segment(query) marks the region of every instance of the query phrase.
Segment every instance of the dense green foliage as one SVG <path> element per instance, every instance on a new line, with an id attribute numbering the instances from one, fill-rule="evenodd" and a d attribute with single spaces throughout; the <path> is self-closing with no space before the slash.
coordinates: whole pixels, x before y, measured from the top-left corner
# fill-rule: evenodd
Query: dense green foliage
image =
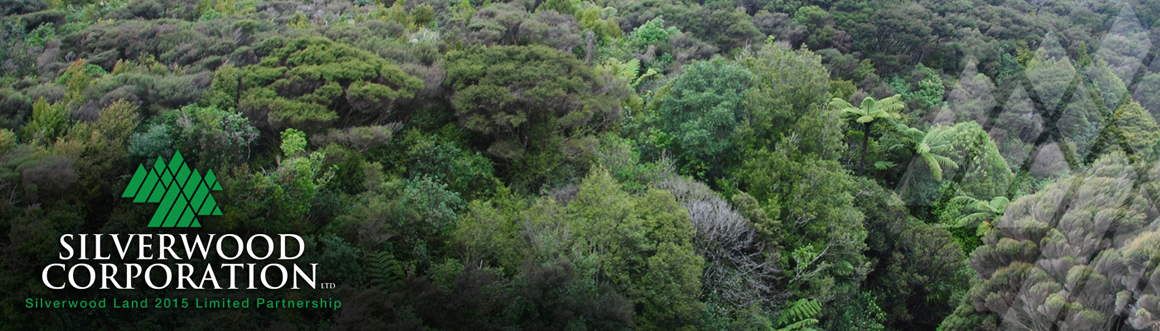
<path id="1" fill-rule="evenodd" d="M 1144 330 L 1160 325 L 1159 249 L 1160 111 L 1159 1 L 1147 1 L 561 0 L 270 1 L 266 0 L 0 0 L 0 232 L 0 329 L 114 329 L 700 330 Z M 339 312 L 306 309 L 165 311 L 101 310 L 89 314 L 24 308 L 24 298 L 93 298 L 95 291 L 46 289 L 40 282 L 41 266 L 57 262 L 58 238 L 65 233 L 143 233 L 151 208 L 117 199 L 137 164 L 178 152 L 195 168 L 214 171 L 223 190 L 214 194 L 224 214 L 200 221 L 209 233 L 299 233 L 308 243 L 300 263 L 319 263 L 319 278 L 338 289 L 233 292 L 152 290 L 122 291 L 123 299 L 175 296 L 297 298 L 332 297 L 345 303 Z"/>

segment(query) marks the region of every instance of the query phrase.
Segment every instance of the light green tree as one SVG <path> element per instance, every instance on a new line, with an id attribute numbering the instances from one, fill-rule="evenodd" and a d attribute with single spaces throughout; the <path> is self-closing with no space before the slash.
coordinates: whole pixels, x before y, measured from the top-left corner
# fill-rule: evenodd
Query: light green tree
<path id="1" fill-rule="evenodd" d="M 506 270 L 518 270 L 526 263 L 545 265 L 566 262 L 587 273 L 587 281 L 610 286 L 625 296 L 638 307 L 634 321 L 638 328 L 646 330 L 694 330 L 701 322 L 704 304 L 699 300 L 704 259 L 694 251 L 693 240 L 696 231 L 688 214 L 668 191 L 652 189 L 640 195 L 631 194 L 604 169 L 596 168 L 581 182 L 575 195 L 561 202 L 544 196 L 533 203 L 520 202 L 502 190 L 492 203 L 472 203 L 454 234 L 455 242 L 470 260 L 488 264 L 497 263 Z"/>
<path id="2" fill-rule="evenodd" d="M 954 149 L 952 142 L 954 132 L 937 127 L 931 128 L 928 132 L 896 123 L 896 129 L 901 143 L 914 153 L 909 164 L 916 165 L 920 162 L 925 164 L 936 181 L 943 181 L 943 168 L 957 168 L 958 164 L 948 156 Z M 901 186 L 900 195 L 904 197 L 916 170 L 910 167 L 907 172 Z"/>
<path id="3" fill-rule="evenodd" d="M 898 119 L 900 110 L 905 109 L 905 103 L 901 101 L 901 95 L 896 95 L 876 101 L 871 97 L 867 97 L 863 99 L 859 106 L 855 107 L 845 100 L 838 98 L 833 98 L 830 102 L 830 106 L 835 108 L 842 112 L 843 116 L 854 119 L 855 122 L 862 125 L 862 143 L 861 158 L 859 166 L 859 173 L 864 175 L 865 169 L 866 157 L 868 149 L 872 124 L 881 120 Z"/>
<path id="4" fill-rule="evenodd" d="M 245 167 L 236 176 L 245 178 L 224 187 L 227 193 L 232 199 L 233 204 L 223 206 L 223 214 L 227 223 L 277 231 L 301 230 L 309 221 L 316 198 L 326 185 L 334 176 L 335 166 L 324 166 L 325 153 L 320 151 L 307 152 L 306 147 L 305 133 L 294 129 L 288 129 L 282 133 L 281 149 L 283 154 L 275 168 L 249 173 Z"/>
<path id="5" fill-rule="evenodd" d="M 775 147 L 782 138 L 797 139 L 795 148 L 803 154 L 813 154 L 826 159 L 837 159 L 843 149 L 840 112 L 823 109 L 831 97 L 829 71 L 821 62 L 821 56 L 807 50 L 795 50 L 770 41 L 758 51 L 746 55 L 739 62 L 754 75 L 753 87 L 745 97 L 749 123 L 746 134 L 740 139 L 748 152 Z"/>
<path id="6" fill-rule="evenodd" d="M 978 227 L 978 233 L 980 236 L 989 230 L 992 221 L 1002 216 L 1006 207 L 1011 202 L 1006 196 L 996 196 L 989 200 L 982 200 L 967 196 L 958 196 L 950 200 L 950 204 L 957 204 L 962 206 L 962 213 L 952 226 L 959 227 L 974 228 Z"/>
<path id="7" fill-rule="evenodd" d="M 779 44 L 767 43 L 760 51 L 746 55 L 740 62 L 756 76 L 753 89 L 747 94 L 749 125 L 741 136 L 745 149 L 741 157 L 743 161 L 731 174 L 736 180 L 738 190 L 749 194 L 752 200 L 740 194 L 734 196 L 741 213 L 750 219 L 754 227 L 772 247 L 785 247 L 779 266 L 788 274 L 773 287 L 783 289 L 796 298 L 810 297 L 821 301 L 853 299 L 870 266 L 864 255 L 866 232 L 863 222 L 864 215 L 853 206 L 854 181 L 849 172 L 842 167 L 838 159 L 843 148 L 841 112 L 826 105 L 830 100 L 828 71 L 821 63 L 820 57 L 807 50 L 793 50 Z"/>

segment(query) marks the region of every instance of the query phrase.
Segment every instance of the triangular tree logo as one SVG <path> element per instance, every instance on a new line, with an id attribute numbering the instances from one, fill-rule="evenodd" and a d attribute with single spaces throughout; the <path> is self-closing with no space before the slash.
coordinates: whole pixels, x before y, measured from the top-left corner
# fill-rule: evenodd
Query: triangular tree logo
<path id="1" fill-rule="evenodd" d="M 133 198 L 133 203 L 160 203 L 147 227 L 202 227 L 195 216 L 222 215 L 210 191 L 221 191 L 222 189 L 211 169 L 203 177 L 196 169 L 192 169 L 185 164 L 181 154 L 177 151 L 167 164 L 159 157 L 150 169 L 140 164 L 121 198 Z"/>

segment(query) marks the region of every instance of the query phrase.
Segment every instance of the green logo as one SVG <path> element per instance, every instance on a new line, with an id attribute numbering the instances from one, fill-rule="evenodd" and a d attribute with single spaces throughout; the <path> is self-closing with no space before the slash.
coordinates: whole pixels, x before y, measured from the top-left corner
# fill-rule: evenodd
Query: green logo
<path id="1" fill-rule="evenodd" d="M 221 191 L 222 189 L 211 169 L 203 177 L 196 169 L 192 169 L 185 164 L 182 155 L 177 151 L 167 166 L 159 156 L 151 170 L 140 164 L 121 198 L 133 198 L 133 203 L 160 203 L 147 227 L 201 227 L 195 216 L 222 215 L 210 191 Z"/>

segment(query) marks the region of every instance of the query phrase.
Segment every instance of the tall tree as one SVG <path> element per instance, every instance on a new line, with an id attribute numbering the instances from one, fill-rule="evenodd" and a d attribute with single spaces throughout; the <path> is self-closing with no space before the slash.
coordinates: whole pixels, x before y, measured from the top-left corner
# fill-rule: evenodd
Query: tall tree
<path id="1" fill-rule="evenodd" d="M 626 86 L 603 80 L 574 56 L 554 49 L 537 46 L 520 46 L 475 47 L 451 53 L 446 57 L 447 78 L 445 83 L 453 92 L 451 101 L 462 127 L 488 136 L 491 140 L 486 151 L 503 160 L 509 177 L 520 186 L 533 189 L 567 174 L 559 173 L 570 168 L 574 174 L 587 169 L 579 165 L 569 168 L 570 163 L 591 152 L 596 146 L 595 134 L 610 129 L 622 115 L 620 101 L 631 93 Z"/>
<path id="2" fill-rule="evenodd" d="M 820 158 L 837 160 L 839 151 L 843 149 L 840 112 L 823 109 L 830 98 L 830 82 L 829 71 L 823 64 L 820 56 L 808 50 L 795 50 L 778 43 L 768 42 L 760 49 L 739 60 L 746 69 L 755 74 L 753 88 L 746 96 L 746 104 L 749 115 L 748 131 L 740 138 L 749 153 L 764 148 L 774 148 L 782 138 L 796 139 L 796 149 L 803 154 L 812 154 Z"/>
<path id="3" fill-rule="evenodd" d="M 775 43 L 769 43 L 740 61 L 756 76 L 754 88 L 747 96 L 750 113 L 750 125 L 741 137 L 746 147 L 742 165 L 732 172 L 739 190 L 752 196 L 743 210 L 742 215 L 758 215 L 752 210 L 759 209 L 766 216 L 752 218 L 755 228 L 768 243 L 787 247 L 780 266 L 787 274 L 777 286 L 792 291 L 791 299 L 810 297 L 825 302 L 854 300 L 859 285 L 869 270 L 869 263 L 864 256 L 866 232 L 862 222 L 864 215 L 853 207 L 853 179 L 838 161 L 842 144 L 840 112 L 825 105 L 830 98 L 828 73 L 818 56 L 807 50 L 793 50 Z M 826 305 L 825 310 L 838 309 L 840 305 Z M 750 204 L 760 205 L 753 209 Z"/>
<path id="4" fill-rule="evenodd" d="M 653 101 L 648 106 L 661 133 L 654 143 L 673 152 L 683 173 L 696 176 L 701 179 L 718 178 L 723 175 L 725 170 L 737 163 L 734 137 L 738 134 L 738 128 L 745 120 L 748 115 L 745 105 L 745 95 L 752 85 L 753 74 L 739 65 L 726 62 L 720 58 L 709 61 L 698 61 L 686 66 L 686 72 L 657 91 Z"/>
<path id="5" fill-rule="evenodd" d="M 936 181 L 943 181 L 943 168 L 957 168 L 958 164 L 946 155 L 954 151 L 952 140 L 953 131 L 936 127 L 927 132 L 900 124 L 895 124 L 901 140 L 914 153 L 908 165 L 912 166 L 920 162 L 925 164 Z M 900 195 L 904 197 L 916 170 L 912 168 L 907 171 L 906 176 L 901 186 Z"/>
<path id="6" fill-rule="evenodd" d="M 857 108 L 841 98 L 833 98 L 830 102 L 830 106 L 835 108 L 842 112 L 844 116 L 852 118 L 863 127 L 861 159 L 859 166 L 859 176 L 865 173 L 865 167 L 866 157 L 869 144 L 870 133 L 872 124 L 880 120 L 895 119 L 899 118 L 899 112 L 905 108 L 905 104 L 901 99 L 901 95 L 896 95 L 876 101 L 874 98 L 867 96 Z"/>

